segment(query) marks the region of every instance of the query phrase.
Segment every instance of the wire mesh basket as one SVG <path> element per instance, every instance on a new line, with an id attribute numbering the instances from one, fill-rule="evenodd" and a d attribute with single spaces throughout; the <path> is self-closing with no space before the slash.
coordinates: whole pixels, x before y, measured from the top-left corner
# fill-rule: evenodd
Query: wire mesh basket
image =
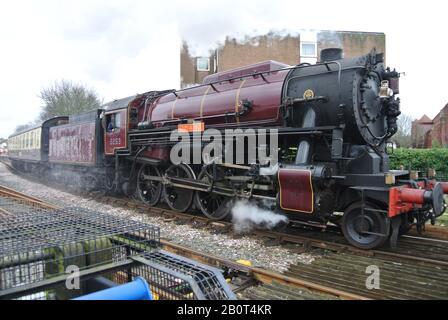
<path id="1" fill-rule="evenodd" d="M 158 265 L 185 275 L 192 280 L 192 291 L 196 291 L 196 296 L 207 300 L 222 300 L 235 299 L 236 297 L 227 284 L 220 270 L 197 262 L 193 260 L 174 254 L 162 250 L 144 254 L 143 258 Z"/>
<path id="2" fill-rule="evenodd" d="M 125 260 L 137 252 L 149 252 L 158 248 L 160 244 L 160 233 L 159 228 L 130 219 L 126 219 L 75 207 L 51 211 L 32 211 L 17 213 L 3 217 L 0 222 L 0 290 L 26 285 L 65 274 L 70 270 L 82 270 Z"/>
<path id="3" fill-rule="evenodd" d="M 0 220 L 0 299 L 48 300 L 59 299 L 63 300 L 76 298 L 100 290 L 133 281 L 137 277 L 143 277 L 149 284 L 154 299 L 235 299 L 235 296 L 218 269 L 160 250 L 160 228 L 125 217 L 120 217 L 76 207 L 65 208 L 58 210 L 45 210 L 30 208 L 25 212 L 11 211 L 12 205 Z M 71 283 L 78 278 L 78 284 Z"/>

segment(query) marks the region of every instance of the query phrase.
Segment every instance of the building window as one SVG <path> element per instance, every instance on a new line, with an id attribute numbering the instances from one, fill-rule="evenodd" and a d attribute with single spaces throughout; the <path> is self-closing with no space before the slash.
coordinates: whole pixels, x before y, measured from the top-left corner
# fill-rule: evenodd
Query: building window
<path id="1" fill-rule="evenodd" d="M 202 57 L 198 58 L 197 59 L 197 71 L 209 71 L 210 69 L 210 62 L 209 58 L 205 58 Z"/>
<path id="2" fill-rule="evenodd" d="M 316 43 L 308 42 L 302 42 L 301 45 L 301 56 L 304 57 L 313 57 L 311 58 L 317 57 L 317 45 Z"/>

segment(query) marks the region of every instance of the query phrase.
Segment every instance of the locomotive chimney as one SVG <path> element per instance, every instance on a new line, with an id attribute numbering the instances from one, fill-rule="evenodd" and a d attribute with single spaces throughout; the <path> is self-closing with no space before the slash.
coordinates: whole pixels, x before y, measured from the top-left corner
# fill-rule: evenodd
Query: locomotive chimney
<path id="1" fill-rule="evenodd" d="M 321 50 L 320 61 L 322 62 L 338 60 L 343 59 L 343 50 L 340 48 L 327 48 Z"/>

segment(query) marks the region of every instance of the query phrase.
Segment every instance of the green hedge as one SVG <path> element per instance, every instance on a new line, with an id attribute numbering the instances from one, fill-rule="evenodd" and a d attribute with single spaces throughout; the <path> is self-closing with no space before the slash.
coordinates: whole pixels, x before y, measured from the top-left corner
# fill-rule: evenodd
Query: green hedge
<path id="1" fill-rule="evenodd" d="M 390 169 L 399 169 L 400 165 L 402 165 L 407 169 L 410 167 L 414 169 L 422 169 L 433 168 L 437 171 L 441 172 L 448 173 L 448 148 L 417 149 L 408 149 L 401 148 L 393 150 L 395 151 L 390 156 Z"/>

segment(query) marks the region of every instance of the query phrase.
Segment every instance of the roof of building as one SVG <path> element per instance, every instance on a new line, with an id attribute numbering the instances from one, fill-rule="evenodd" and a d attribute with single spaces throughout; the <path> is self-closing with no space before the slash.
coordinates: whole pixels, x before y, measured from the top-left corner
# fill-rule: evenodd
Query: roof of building
<path id="1" fill-rule="evenodd" d="M 415 122 L 422 123 L 431 123 L 432 121 L 425 113 L 420 119 L 416 120 L 415 121 Z"/>
<path id="2" fill-rule="evenodd" d="M 446 115 L 448 112 L 448 104 L 446 104 L 438 113 L 435 117 L 434 116 L 433 122 L 439 121 L 442 118 L 446 117 Z"/>
<path id="3" fill-rule="evenodd" d="M 448 112 L 448 103 L 439 111 L 438 115 L 440 115 L 440 114 Z"/>

